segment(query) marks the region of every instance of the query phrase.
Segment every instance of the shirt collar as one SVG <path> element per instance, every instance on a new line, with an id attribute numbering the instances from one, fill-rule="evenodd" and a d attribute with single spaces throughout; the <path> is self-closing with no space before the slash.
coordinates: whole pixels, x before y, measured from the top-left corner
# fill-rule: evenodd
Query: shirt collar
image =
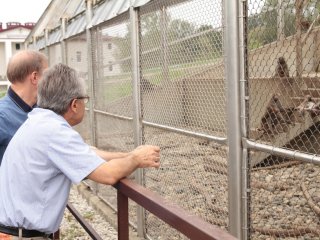
<path id="1" fill-rule="evenodd" d="M 8 95 L 13 102 L 21 109 L 25 112 L 27 113 L 31 111 L 32 109 L 32 107 L 31 107 L 20 98 L 11 88 L 10 86 L 8 90 Z"/>

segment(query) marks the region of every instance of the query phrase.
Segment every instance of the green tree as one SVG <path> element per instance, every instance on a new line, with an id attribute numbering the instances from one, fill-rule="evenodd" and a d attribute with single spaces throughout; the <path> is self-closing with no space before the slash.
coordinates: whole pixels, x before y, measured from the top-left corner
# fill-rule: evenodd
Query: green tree
<path id="1" fill-rule="evenodd" d="M 258 13 L 252 15 L 249 13 L 248 21 L 247 25 L 249 37 L 249 47 L 250 49 L 264 45 L 272 42 L 278 39 L 278 31 L 280 27 L 279 22 L 283 20 L 283 32 L 285 37 L 295 34 L 295 17 L 294 2 L 290 0 L 281 0 L 281 6 L 284 10 L 283 12 L 283 16 L 280 15 L 278 0 L 265 0 L 261 9 Z"/>
<path id="2" fill-rule="evenodd" d="M 142 14 L 140 21 L 140 27 L 141 31 L 140 35 L 141 45 L 140 43 L 141 63 L 143 68 L 155 68 L 160 67 L 164 64 L 163 56 L 167 56 L 167 64 L 172 65 L 187 63 L 192 61 L 213 59 L 222 55 L 222 51 L 223 37 L 222 30 L 218 29 L 214 29 L 212 25 L 202 25 L 198 28 L 191 22 L 179 19 L 173 19 L 169 16 L 159 11 L 143 15 Z M 127 34 L 123 37 L 114 38 L 114 42 L 117 46 L 117 50 L 114 57 L 118 60 L 127 59 L 130 55 L 130 38 L 129 25 L 127 25 Z M 127 61 L 120 61 L 123 71 L 129 71 L 131 65 Z"/>
<path id="3" fill-rule="evenodd" d="M 251 10 L 253 11 L 257 9 L 249 9 L 249 14 L 248 19 L 247 26 L 249 37 L 249 47 L 250 49 L 258 47 L 277 40 L 278 36 L 277 37 L 278 31 L 280 18 L 279 11 L 279 0 L 265 0 L 261 9 L 261 10 L 254 14 L 250 14 Z M 301 0 L 282 0 L 281 5 L 284 10 L 283 13 L 283 32 L 285 37 L 291 36 L 296 34 L 296 16 L 295 1 L 303 1 Z M 320 7 L 320 0 L 304 0 L 304 3 L 302 13 L 302 20 L 310 24 L 316 19 L 319 13 Z M 319 20 L 314 24 L 319 25 Z"/>
<path id="4" fill-rule="evenodd" d="M 212 25 L 201 25 L 197 31 L 200 34 L 197 40 L 197 47 L 201 56 L 201 58 L 205 59 L 209 59 L 221 57 L 223 50 L 223 33 L 221 29 L 214 29 Z"/>
<path id="5" fill-rule="evenodd" d="M 167 36 L 169 47 L 169 64 L 180 64 L 190 62 L 192 58 L 195 54 L 194 47 L 194 41 L 191 36 L 195 33 L 195 27 L 191 23 L 179 19 L 175 19 L 169 23 Z"/>

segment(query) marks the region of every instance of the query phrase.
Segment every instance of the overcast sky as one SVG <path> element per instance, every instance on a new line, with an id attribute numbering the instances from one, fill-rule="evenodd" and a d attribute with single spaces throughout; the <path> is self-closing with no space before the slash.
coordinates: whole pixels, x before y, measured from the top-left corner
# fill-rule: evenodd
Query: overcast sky
<path id="1" fill-rule="evenodd" d="M 18 22 L 22 23 L 29 22 L 37 22 L 37 21 L 40 17 L 46 8 L 49 4 L 51 0 L 0 0 L 1 5 L 0 10 L 0 22 L 4 23 L 3 24 L 3 27 L 5 27 L 5 23 L 10 22 Z"/>

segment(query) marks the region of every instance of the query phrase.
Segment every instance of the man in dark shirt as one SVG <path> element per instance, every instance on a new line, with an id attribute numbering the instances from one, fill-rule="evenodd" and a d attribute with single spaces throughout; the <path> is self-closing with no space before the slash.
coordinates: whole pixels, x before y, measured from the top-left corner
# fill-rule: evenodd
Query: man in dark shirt
<path id="1" fill-rule="evenodd" d="M 48 67 L 48 61 L 46 56 L 39 52 L 31 50 L 23 50 L 14 55 L 10 60 L 7 67 L 7 77 L 11 84 L 5 97 L 0 100 L 0 165 L 5 151 L 11 139 L 17 130 L 27 118 L 27 115 L 32 109 L 36 103 L 37 99 L 37 84 L 42 75 L 43 71 Z"/>

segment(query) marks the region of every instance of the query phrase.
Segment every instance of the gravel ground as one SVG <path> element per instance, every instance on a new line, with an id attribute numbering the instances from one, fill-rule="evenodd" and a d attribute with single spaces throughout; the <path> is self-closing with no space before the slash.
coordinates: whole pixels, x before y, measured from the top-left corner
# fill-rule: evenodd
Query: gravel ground
<path id="1" fill-rule="evenodd" d="M 228 199 L 227 150 L 219 145 L 201 140 L 162 131 L 151 131 L 146 127 L 146 144 L 155 144 L 161 146 L 161 165 L 159 169 L 145 171 L 146 184 L 147 188 L 157 193 L 169 201 L 175 203 L 189 212 L 199 216 L 206 221 L 219 226 L 223 229 L 228 229 Z M 249 202 L 249 212 L 251 225 L 250 234 L 252 240 L 320 240 L 320 165 L 298 162 L 291 164 L 291 160 L 282 160 L 271 160 L 269 165 L 250 171 L 251 198 Z M 162 240 L 187 239 L 147 212 L 146 223 L 149 237 L 155 240 Z M 114 189 L 101 186 L 99 190 L 102 197 L 112 204 L 115 204 L 115 193 Z M 115 140 L 111 136 L 105 141 L 126 143 L 130 146 L 131 142 L 129 137 Z M 135 207 L 131 205 L 130 211 L 131 221 L 136 222 Z M 282 165 L 282 163 L 289 163 L 289 165 Z M 100 143 L 104 143 L 103 138 Z M 108 235 L 105 239 L 110 239 Z"/>
<path id="2" fill-rule="evenodd" d="M 100 215 L 92 208 L 82 196 L 78 194 L 77 190 L 71 189 L 70 195 L 69 197 L 69 201 L 72 205 L 85 219 L 97 232 L 103 239 L 110 240 L 116 240 L 118 236 L 117 231 Z M 65 240 L 90 240 L 91 238 L 85 231 L 82 227 L 76 220 L 70 212 L 66 208 L 63 220 L 60 227 L 60 239 Z"/>
<path id="3" fill-rule="evenodd" d="M 147 129 L 146 144 L 153 144 L 161 146 L 161 168 L 154 170 L 145 171 L 146 187 L 159 194 L 169 201 L 175 203 L 189 212 L 199 216 L 208 222 L 219 226 L 223 229 L 228 229 L 228 197 L 227 150 L 214 143 L 162 131 L 155 131 Z M 251 226 L 250 237 L 254 240 L 313 240 L 320 239 L 320 166 L 300 162 L 290 165 L 290 159 L 270 161 L 270 168 L 266 167 L 255 169 L 250 173 L 251 197 L 249 201 L 249 211 Z M 147 214 L 146 222 L 149 236 L 153 239 L 164 239 L 169 240 L 186 238 L 157 219 Z M 100 195 L 112 204 L 115 200 L 109 188 L 100 187 Z M 131 220 L 135 221 L 134 211 L 130 211 Z M 124 138 L 118 142 L 126 143 L 130 141 Z M 284 165 L 280 163 L 289 163 L 289 165 Z M 132 206 L 130 210 L 135 210 Z"/>
<path id="4" fill-rule="evenodd" d="M 320 167 L 312 164 L 298 163 L 291 166 L 281 167 L 275 166 L 257 169 L 253 171 L 251 180 L 252 190 L 251 214 L 252 224 L 252 230 L 251 237 L 255 240 L 275 240 L 279 239 L 292 240 L 314 240 L 319 239 L 320 235 L 319 225 L 320 227 L 320 192 L 319 188 L 320 182 Z M 72 189 L 70 195 L 69 201 L 84 217 L 101 236 L 104 239 L 117 239 L 117 231 L 102 217 L 91 207 L 87 203 L 76 190 Z M 78 224 L 67 209 L 61 227 L 61 239 L 91 239 L 84 231 L 82 227 Z M 148 219 L 150 233 L 154 239 L 186 239 L 170 231 L 171 238 L 162 231 L 167 228 L 161 224 L 155 219 Z M 314 203 L 314 209 L 309 205 Z M 213 185 L 208 185 L 211 189 Z M 110 193 L 109 197 L 114 194 Z"/>
<path id="5" fill-rule="evenodd" d="M 305 240 L 303 239 L 313 240 L 320 239 L 320 167 L 312 164 L 300 163 L 289 167 L 275 168 L 262 168 L 252 173 L 252 194 L 251 213 L 253 232 L 252 239 L 258 239 L 271 240 L 275 239 L 298 240 Z"/>

